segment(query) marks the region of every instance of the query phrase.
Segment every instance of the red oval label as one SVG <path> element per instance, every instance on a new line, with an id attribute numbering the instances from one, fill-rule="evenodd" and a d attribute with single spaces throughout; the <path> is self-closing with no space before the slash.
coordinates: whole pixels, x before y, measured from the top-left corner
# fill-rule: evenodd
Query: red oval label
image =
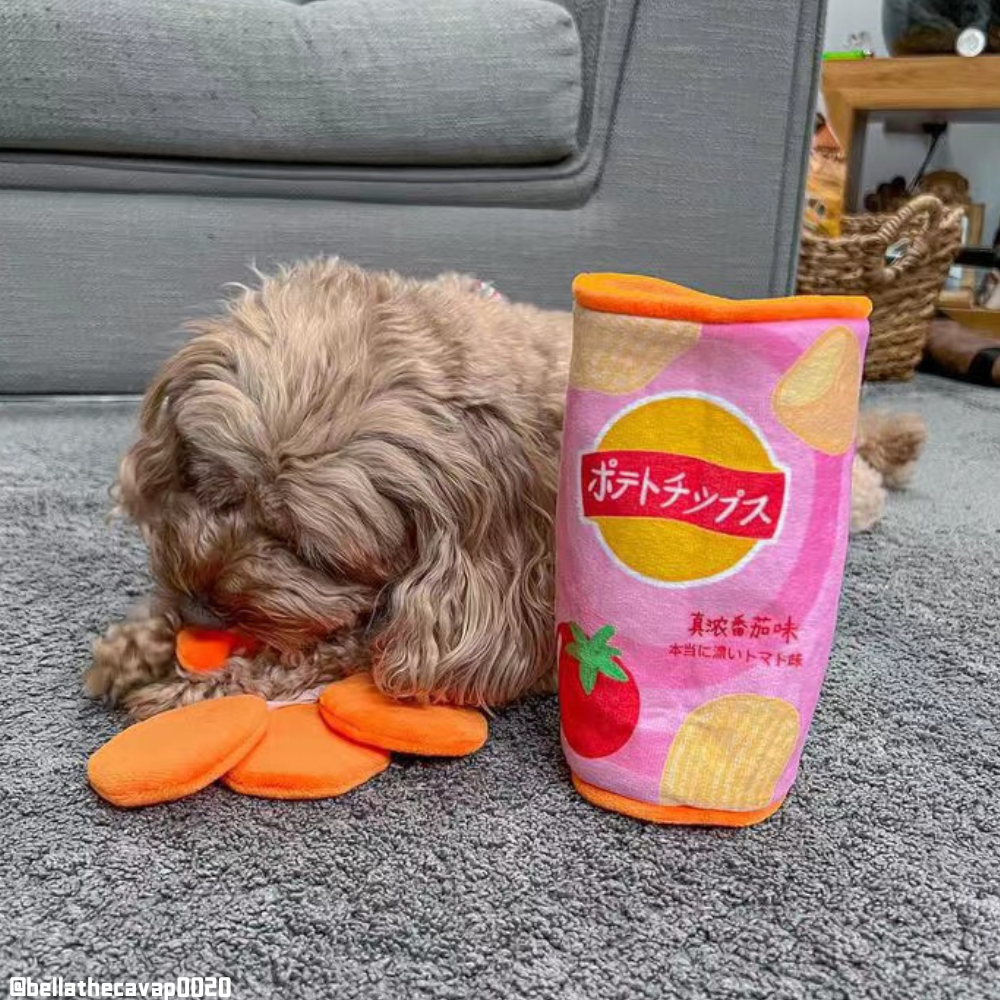
<path id="1" fill-rule="evenodd" d="M 766 540 L 773 538 L 777 530 L 786 490 L 786 474 L 780 471 L 764 472 L 733 469 L 689 456 L 656 451 L 610 450 L 584 454 L 581 465 L 581 492 L 585 518 L 634 517 L 666 519 L 692 524 L 710 531 L 736 537 Z"/>

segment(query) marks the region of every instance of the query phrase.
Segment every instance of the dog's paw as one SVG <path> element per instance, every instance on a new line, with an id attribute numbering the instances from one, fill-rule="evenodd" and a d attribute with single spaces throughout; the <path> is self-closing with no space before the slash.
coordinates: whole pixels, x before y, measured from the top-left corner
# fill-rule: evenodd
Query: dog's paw
<path id="1" fill-rule="evenodd" d="M 211 682 L 203 683 L 179 674 L 131 688 L 121 699 L 121 704 L 132 719 L 140 721 L 150 718 L 166 711 L 223 696 L 242 693 L 238 690 L 232 690 L 229 685 Z"/>
<path id="2" fill-rule="evenodd" d="M 891 489 L 900 489 L 908 482 L 927 436 L 926 425 L 921 417 L 914 413 L 864 412 L 860 418 L 858 440 L 858 454 L 881 474 L 885 486 Z"/>
<path id="3" fill-rule="evenodd" d="M 852 483 L 850 529 L 851 533 L 861 532 L 869 530 L 882 518 L 887 494 L 883 482 L 882 474 L 857 454 L 854 459 L 852 471 Z"/>
<path id="4" fill-rule="evenodd" d="M 175 671 L 175 634 L 173 624 L 165 617 L 151 617 L 142 619 L 129 620 L 111 625 L 103 636 L 94 641 L 92 662 L 85 675 L 84 682 L 86 689 L 91 696 L 105 699 L 116 704 L 122 701 L 129 692 L 169 676 Z"/>

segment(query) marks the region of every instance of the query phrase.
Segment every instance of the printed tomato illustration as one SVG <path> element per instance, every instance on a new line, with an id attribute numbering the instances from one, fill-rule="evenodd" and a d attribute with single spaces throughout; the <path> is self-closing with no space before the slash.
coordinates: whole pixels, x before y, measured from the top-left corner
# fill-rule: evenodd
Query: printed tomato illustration
<path id="1" fill-rule="evenodd" d="M 637 726 L 640 704 L 639 691 L 632 677 L 620 659 L 621 651 L 608 644 L 616 631 L 612 625 L 606 625 L 590 636 L 575 622 L 559 624 L 559 692 L 562 729 L 569 746 L 581 756 L 591 758 L 608 756 L 623 747 Z"/>

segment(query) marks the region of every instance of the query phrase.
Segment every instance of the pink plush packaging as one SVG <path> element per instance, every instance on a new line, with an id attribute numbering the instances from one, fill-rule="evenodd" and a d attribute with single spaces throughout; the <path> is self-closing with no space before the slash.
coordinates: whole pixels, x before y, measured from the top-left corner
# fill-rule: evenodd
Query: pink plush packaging
<path id="1" fill-rule="evenodd" d="M 557 556 L 557 615 L 562 740 L 576 788 L 599 806 L 658 822 L 749 825 L 778 809 L 795 778 L 826 667 L 834 632 L 847 542 L 854 432 L 870 305 L 865 299 L 806 297 L 748 302 L 719 299 L 653 279 L 624 275 L 584 275 L 577 279 L 574 347 L 562 453 Z"/>

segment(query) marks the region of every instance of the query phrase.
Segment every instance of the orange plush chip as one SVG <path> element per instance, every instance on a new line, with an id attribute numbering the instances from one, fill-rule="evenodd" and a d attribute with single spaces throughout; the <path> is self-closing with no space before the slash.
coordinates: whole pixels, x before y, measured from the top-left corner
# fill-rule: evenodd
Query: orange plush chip
<path id="1" fill-rule="evenodd" d="M 280 799 L 312 799 L 338 796 L 366 782 L 389 766 L 391 755 L 384 750 L 358 744 L 334 732 L 323 722 L 317 704 L 300 704 L 272 710 L 267 734 L 237 765 L 222 777 L 222 784 L 241 794 Z"/>
<path id="2" fill-rule="evenodd" d="M 268 712 L 265 700 L 253 695 L 240 695 L 200 702 L 172 710 L 131 726 L 113 738 L 91 756 L 88 765 L 88 779 L 96 792 L 114 805 L 133 807 L 166 802 L 192 794 L 212 783 L 251 751 L 264 735 L 268 724 Z"/>
<path id="3" fill-rule="evenodd" d="M 239 640 L 234 632 L 190 627 L 186 627 L 177 632 L 175 650 L 177 659 L 181 666 L 192 672 L 210 672 L 223 667 L 239 644 Z"/>
<path id="4" fill-rule="evenodd" d="M 463 756 L 473 753 L 485 743 L 488 733 L 486 717 L 476 709 L 398 701 L 378 691 L 369 674 L 361 673 L 331 684 L 322 692 L 319 703 L 323 719 L 334 731 L 356 742 L 405 753 L 423 756 Z"/>

